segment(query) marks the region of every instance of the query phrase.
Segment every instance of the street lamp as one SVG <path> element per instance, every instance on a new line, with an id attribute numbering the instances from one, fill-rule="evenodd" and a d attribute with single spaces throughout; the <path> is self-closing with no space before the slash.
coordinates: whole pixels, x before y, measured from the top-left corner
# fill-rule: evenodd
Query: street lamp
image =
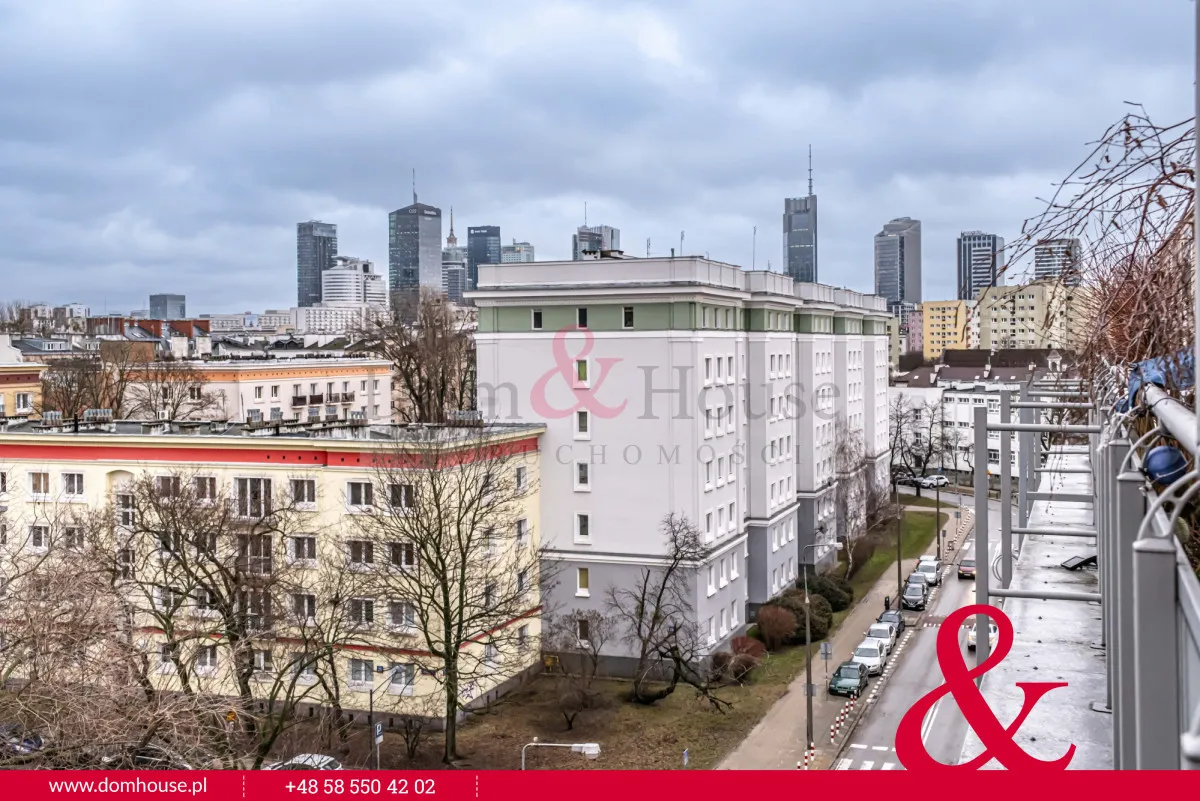
<path id="1" fill-rule="evenodd" d="M 380 770 L 380 759 L 379 738 L 376 736 L 374 724 L 374 709 L 373 700 L 374 694 L 379 687 L 375 686 L 374 681 L 372 681 L 372 685 L 369 691 L 369 714 L 368 721 L 370 733 L 373 742 L 374 766 L 376 770 Z M 389 669 L 380 665 L 375 668 L 375 672 L 381 674 L 385 674 L 389 684 L 392 676 L 400 666 L 395 666 Z"/>
<path id="2" fill-rule="evenodd" d="M 806 612 L 805 616 L 806 638 L 806 685 L 807 707 L 807 747 L 812 748 L 815 744 L 813 725 L 813 692 L 811 662 L 811 608 L 808 587 L 808 566 L 803 564 L 804 572 L 804 588 Z M 804 552 L 811 548 L 822 546 L 826 543 L 812 543 L 802 547 L 802 561 L 803 563 Z M 835 540 L 831 545 L 837 551 L 841 551 L 843 547 L 842 543 Z M 818 533 L 825 531 L 823 526 L 817 529 Z"/>
<path id="3" fill-rule="evenodd" d="M 543 747 L 568 748 L 573 752 L 582 754 L 589 760 L 593 760 L 597 759 L 601 752 L 600 744 L 594 743 L 564 744 L 554 743 L 544 743 L 538 742 L 535 737 L 534 741 L 523 746 L 521 752 L 521 770 L 525 770 L 526 758 L 526 750 L 531 747 Z"/>

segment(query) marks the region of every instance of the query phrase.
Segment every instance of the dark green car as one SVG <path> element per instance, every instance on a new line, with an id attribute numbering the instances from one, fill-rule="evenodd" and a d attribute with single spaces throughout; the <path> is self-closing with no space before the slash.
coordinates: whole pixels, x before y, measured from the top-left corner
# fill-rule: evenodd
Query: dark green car
<path id="1" fill-rule="evenodd" d="M 865 665 L 851 661 L 847 661 L 840 664 L 829 680 L 828 691 L 830 695 L 855 696 L 860 696 L 868 685 L 868 673 Z"/>

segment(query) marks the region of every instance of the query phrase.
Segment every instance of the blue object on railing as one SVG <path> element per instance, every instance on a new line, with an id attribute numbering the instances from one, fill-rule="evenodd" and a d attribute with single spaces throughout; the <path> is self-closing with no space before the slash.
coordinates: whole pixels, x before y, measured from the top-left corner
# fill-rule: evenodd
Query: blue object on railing
<path id="1" fill-rule="evenodd" d="M 1116 406 L 1119 412 L 1127 411 L 1131 403 L 1143 386 L 1152 385 L 1179 390 L 1191 388 L 1195 380 L 1195 371 L 1194 366 L 1195 354 L 1191 351 L 1182 351 L 1171 357 L 1159 357 L 1138 363 L 1131 370 L 1127 396 Z"/>
<path id="2" fill-rule="evenodd" d="M 1185 474 L 1188 469 L 1188 463 L 1186 458 L 1180 450 L 1171 445 L 1159 445 L 1148 452 L 1143 463 L 1142 469 L 1144 473 L 1152 482 L 1164 488 L 1171 485 Z"/>

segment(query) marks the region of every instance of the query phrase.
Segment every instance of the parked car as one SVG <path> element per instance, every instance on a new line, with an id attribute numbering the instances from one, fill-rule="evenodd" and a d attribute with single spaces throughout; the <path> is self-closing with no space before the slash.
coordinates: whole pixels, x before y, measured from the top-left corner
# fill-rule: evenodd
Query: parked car
<path id="1" fill-rule="evenodd" d="M 928 583 L 934 586 L 940 585 L 943 564 L 934 557 L 927 558 L 923 557 L 919 563 L 915 572 L 921 573 L 926 579 Z"/>
<path id="2" fill-rule="evenodd" d="M 867 638 L 881 641 L 885 643 L 886 648 L 885 655 L 889 656 L 895 647 L 897 639 L 897 630 L 894 624 L 890 623 L 886 623 L 876 622 L 870 626 L 865 635 Z"/>
<path id="3" fill-rule="evenodd" d="M 923 593 L 928 594 L 930 589 L 930 583 L 928 577 L 924 574 L 916 570 L 909 575 L 905 585 L 916 585 L 921 587 Z"/>
<path id="4" fill-rule="evenodd" d="M 949 484 L 947 476 L 939 474 L 937 475 L 925 476 L 919 479 L 919 485 L 923 488 L 929 488 L 944 487 Z"/>
<path id="5" fill-rule="evenodd" d="M 835 695 L 853 696 L 861 695 L 868 685 L 868 670 L 862 663 L 854 661 L 847 661 L 839 665 L 830 679 L 828 685 L 828 694 Z"/>
<path id="6" fill-rule="evenodd" d="M 927 602 L 926 592 L 921 584 L 909 584 L 906 586 L 901 599 L 902 608 L 920 611 L 925 610 Z"/>
<path id="7" fill-rule="evenodd" d="M 178 754 L 164 746 L 152 743 L 139 746 L 116 747 L 99 759 L 100 767 L 106 770 L 132 769 L 153 770 L 194 770 L 198 768 Z"/>
<path id="8" fill-rule="evenodd" d="M 969 650 L 975 650 L 977 641 L 976 625 L 972 624 L 968 631 L 967 642 L 967 646 Z M 989 649 L 994 650 L 998 636 L 998 627 L 993 623 L 989 623 Z"/>
<path id="9" fill-rule="evenodd" d="M 20 723 L 5 723 L 0 725 L 0 756 L 19 756 L 28 755 L 43 750 L 45 743 L 44 739 L 38 734 L 25 729 Z"/>
<path id="10" fill-rule="evenodd" d="M 286 761 L 269 765 L 264 769 L 275 770 L 343 770 L 342 764 L 332 757 L 318 754 L 300 754 Z"/>
<path id="11" fill-rule="evenodd" d="M 882 644 L 878 640 L 864 639 L 855 649 L 851 661 L 861 664 L 865 667 L 869 675 L 878 675 L 882 673 L 886 660 Z"/>
<path id="12" fill-rule="evenodd" d="M 889 623 L 896 627 L 897 635 L 901 633 L 905 630 L 906 626 L 903 616 L 901 612 L 893 609 L 884 612 L 879 615 L 876 622 L 881 623 Z"/>
<path id="13" fill-rule="evenodd" d="M 974 579 L 976 574 L 975 567 L 975 560 L 972 558 L 963 558 L 958 564 L 957 574 L 959 579 Z"/>

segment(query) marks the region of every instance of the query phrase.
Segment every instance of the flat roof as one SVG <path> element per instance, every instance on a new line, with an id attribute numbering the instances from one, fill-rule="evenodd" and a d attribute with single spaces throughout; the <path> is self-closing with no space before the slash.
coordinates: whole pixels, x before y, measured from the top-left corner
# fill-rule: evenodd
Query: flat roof
<path id="1" fill-rule="evenodd" d="M 1021 749 L 1041 760 L 1059 760 L 1073 743 L 1077 747 L 1070 770 L 1109 770 L 1113 768 L 1112 719 L 1109 714 L 1093 710 L 1092 704 L 1103 706 L 1107 696 L 1105 651 L 1096 646 L 1102 641 L 1101 606 L 1090 602 L 1006 598 L 996 600 L 1014 626 L 1014 642 L 1008 656 L 983 677 L 981 692 L 1000 722 L 1007 726 L 1019 715 L 1025 697 L 1017 682 L 1066 681 L 1068 686 L 1052 690 L 1040 699 L 1013 738 Z M 1059 592 L 1100 592 L 1096 569 L 1067 570 L 1060 565 L 1072 556 L 1096 554 L 1095 539 L 1071 537 L 1026 536 L 1019 558 L 1013 566 L 1011 589 Z M 1074 528 L 1095 526 L 1092 504 L 1051 500 L 1033 502 L 1028 526 L 1032 528 Z M 1085 473 L 1043 472 L 1036 491 L 1050 493 L 1092 494 L 1092 475 Z M 1079 469 L 1091 466 L 1086 447 L 1060 445 L 1048 453 L 1046 468 Z M 986 750 L 974 731 L 968 729 L 961 762 L 967 762 Z M 993 759 L 984 769 L 1005 769 Z"/>

